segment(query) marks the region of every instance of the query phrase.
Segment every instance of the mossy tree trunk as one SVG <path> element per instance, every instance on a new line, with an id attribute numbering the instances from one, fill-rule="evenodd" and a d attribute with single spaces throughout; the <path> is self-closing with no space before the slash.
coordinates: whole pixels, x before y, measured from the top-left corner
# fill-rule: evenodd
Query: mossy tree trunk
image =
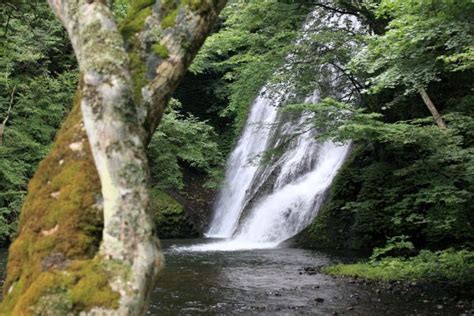
<path id="1" fill-rule="evenodd" d="M 149 195 L 149 174 L 145 151 L 147 145 L 160 120 L 167 103 L 226 2 L 225 0 L 149 0 L 133 1 L 121 28 L 117 26 L 108 2 L 95 0 L 49 0 L 50 6 L 63 23 L 71 39 L 81 72 L 80 84 L 73 109 L 57 137 L 53 149 L 40 165 L 29 186 L 29 191 L 20 216 L 19 235 L 10 247 L 3 302 L 0 308 L 1 313 L 24 315 L 45 313 L 62 315 L 69 313 L 137 315 L 146 313 L 148 299 L 163 261 L 148 211 Z"/>

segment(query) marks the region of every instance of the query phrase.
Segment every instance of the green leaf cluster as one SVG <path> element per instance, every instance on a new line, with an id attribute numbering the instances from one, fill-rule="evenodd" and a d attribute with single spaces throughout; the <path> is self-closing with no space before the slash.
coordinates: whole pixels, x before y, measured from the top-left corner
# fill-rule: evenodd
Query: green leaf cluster
<path id="1" fill-rule="evenodd" d="M 229 142 L 233 142 L 243 125 L 250 105 L 263 85 L 271 78 L 275 71 L 283 62 L 285 57 L 291 50 L 299 28 L 310 7 L 299 3 L 276 1 L 253 1 L 234 1 L 229 3 L 222 13 L 222 21 L 217 32 L 208 37 L 204 45 L 191 66 L 190 70 L 195 73 L 212 73 L 216 78 L 215 93 L 222 99 L 226 100 L 221 107 L 214 109 L 214 115 L 232 119 L 231 128 L 235 129 L 230 138 Z"/>
<path id="2" fill-rule="evenodd" d="M 215 187 L 219 181 L 220 177 L 220 171 L 223 166 L 223 158 L 216 141 L 217 136 L 211 126 L 190 114 L 185 115 L 179 112 L 180 104 L 177 100 L 172 100 L 169 109 L 165 114 L 149 145 L 148 152 L 149 159 L 153 181 L 157 186 L 163 189 L 171 189 L 180 190 L 184 187 L 182 166 L 185 165 L 207 175 L 209 179 L 207 183 L 207 187 Z"/>
<path id="3" fill-rule="evenodd" d="M 422 0 L 416 1 L 394 0 L 383 0 L 375 11 L 376 15 L 385 17 L 390 20 L 385 33 L 368 37 L 368 45 L 353 62 L 353 68 L 366 70 L 371 75 L 369 79 L 371 92 L 377 92 L 385 88 L 403 87 L 406 93 L 411 93 L 420 88 L 426 88 L 431 82 L 441 80 L 444 72 L 453 71 L 464 71 L 474 68 L 474 27 L 472 21 L 474 14 L 474 4 L 469 0 L 453 1 L 442 1 Z"/>
<path id="4" fill-rule="evenodd" d="M 472 285 L 474 282 L 474 252 L 465 250 L 456 251 L 452 249 L 448 249 L 443 251 L 434 251 L 425 250 L 421 251 L 419 255 L 407 259 L 403 258 L 388 257 L 376 262 L 349 264 L 341 264 L 324 268 L 324 272 L 337 276 L 341 276 L 360 277 L 369 279 L 385 281 L 398 280 L 416 281 L 421 280 L 423 281 L 428 280 L 442 282 L 451 282 L 457 285 Z"/>
<path id="5" fill-rule="evenodd" d="M 8 117 L 3 138 L 3 142 L 0 146 L 0 241 L 6 241 L 15 230 L 16 218 L 26 191 L 27 182 L 32 176 L 39 161 L 44 157 L 65 114 L 71 105 L 73 92 L 77 81 L 74 58 L 66 33 L 55 19 L 46 3 L 19 6 L 20 10 L 11 16 L 3 31 L 4 36 L 0 45 L 0 124 Z"/>

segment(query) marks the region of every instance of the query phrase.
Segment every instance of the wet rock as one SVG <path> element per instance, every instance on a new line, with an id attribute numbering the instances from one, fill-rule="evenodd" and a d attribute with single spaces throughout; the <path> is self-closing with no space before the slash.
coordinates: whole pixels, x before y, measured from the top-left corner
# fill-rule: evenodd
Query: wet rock
<path id="1" fill-rule="evenodd" d="M 303 269 L 304 273 L 305 273 L 309 275 L 314 275 L 320 273 L 320 272 L 323 267 L 323 266 L 311 266 L 309 267 L 304 267 Z"/>

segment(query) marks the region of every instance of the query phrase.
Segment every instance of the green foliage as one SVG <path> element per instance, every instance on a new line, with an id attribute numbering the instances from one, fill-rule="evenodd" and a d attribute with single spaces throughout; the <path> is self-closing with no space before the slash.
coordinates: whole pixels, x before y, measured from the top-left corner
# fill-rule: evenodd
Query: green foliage
<path id="1" fill-rule="evenodd" d="M 360 85 L 357 78 L 350 72 L 347 65 L 364 43 L 365 28 L 359 26 L 353 16 L 344 15 L 334 11 L 319 8 L 312 11 L 313 19 L 312 24 L 307 24 L 292 52 L 291 67 L 279 74 L 279 80 L 291 82 L 295 85 L 297 93 L 305 97 L 317 90 L 320 98 L 331 97 L 344 100 L 348 102 L 358 98 L 360 91 Z M 338 6 L 335 2 L 332 6 Z"/>
<path id="2" fill-rule="evenodd" d="M 387 240 L 387 244 L 385 246 L 381 247 L 374 248 L 372 255 L 370 259 L 372 262 L 383 257 L 389 256 L 400 255 L 404 253 L 408 253 L 412 252 L 415 248 L 412 242 L 408 241 L 408 236 L 396 236 L 391 238 Z"/>
<path id="3" fill-rule="evenodd" d="M 426 0 L 416 1 L 394 0 L 382 0 L 374 14 L 390 19 L 387 30 L 384 34 L 369 37 L 367 46 L 354 61 L 354 66 L 359 69 L 363 69 L 373 76 L 368 80 L 372 85 L 369 91 L 377 92 L 384 88 L 403 87 L 407 93 L 413 92 L 420 88 L 426 88 L 430 82 L 441 80 L 443 72 L 450 71 L 458 71 L 472 69 L 474 65 L 474 28 L 472 22 L 474 14 L 474 4 L 470 1 L 436 1 Z"/>
<path id="4" fill-rule="evenodd" d="M 223 163 L 223 158 L 215 141 L 216 137 L 213 128 L 204 122 L 200 121 L 190 114 L 186 116 L 178 112 L 180 105 L 177 101 L 171 100 L 170 109 L 166 112 L 160 125 L 155 133 L 149 146 L 148 152 L 153 181 L 161 188 L 166 189 L 182 189 L 184 185 L 181 164 L 185 164 L 209 175 L 209 180 L 208 185 L 213 187 L 218 179 Z"/>
<path id="5" fill-rule="evenodd" d="M 32 176 L 38 163 L 47 152 L 57 129 L 72 102 L 73 91 L 76 85 L 77 77 L 75 73 L 74 58 L 69 42 L 60 24 L 55 19 L 46 3 L 38 3 L 33 6 L 24 6 L 22 14 L 10 20 L 6 36 L 0 47 L 0 123 L 8 116 L 0 152 L 0 241 L 6 241 L 15 230 L 16 218 L 24 196 L 28 179 Z M 8 115 L 10 104 L 12 109 Z"/>
<path id="6" fill-rule="evenodd" d="M 366 148 L 354 152 L 355 158 L 350 161 L 350 169 L 357 168 L 354 172 L 343 168 L 342 173 L 351 173 L 346 176 L 335 180 L 335 186 L 349 185 L 354 189 L 349 196 L 340 196 L 341 203 L 335 203 L 341 212 L 351 214 L 346 221 L 351 221 L 352 247 L 358 248 L 363 245 L 369 248 L 380 244 L 384 237 L 403 235 L 410 236 L 420 246 L 438 247 L 455 243 L 460 244 L 469 244 L 474 242 L 473 224 L 474 186 L 474 151 L 472 147 L 472 129 L 474 125 L 473 117 L 457 113 L 452 113 L 444 116 L 451 127 L 447 130 L 442 130 L 433 125 L 430 118 L 388 123 L 381 121 L 382 115 L 374 113 L 364 113 L 359 109 L 350 109 L 349 105 L 325 99 L 322 103 L 305 107 L 296 104 L 288 109 L 293 110 L 301 108 L 313 111 L 315 124 L 321 131 L 320 138 L 344 141 L 351 139 L 365 144 Z M 333 195 L 332 199 L 339 199 Z"/>
<path id="7" fill-rule="evenodd" d="M 292 48 L 294 39 L 309 8 L 300 4 L 275 1 L 253 1 L 236 1 L 229 3 L 222 13 L 223 22 L 219 31 L 208 37 L 203 47 L 192 64 L 190 71 L 197 73 L 213 73 L 217 75 L 218 81 L 215 88 L 218 92 L 220 98 L 228 100 L 223 107 L 214 109 L 215 115 L 232 118 L 234 130 L 230 142 L 236 137 L 244 123 L 249 106 L 261 88 L 270 78 Z"/>
<path id="8" fill-rule="evenodd" d="M 365 82 L 366 93 L 351 102 L 340 97 L 326 98 L 313 105 L 297 104 L 287 107 L 286 111 L 308 111 L 313 114 L 312 123 L 320 139 L 341 142 L 352 140 L 356 145 L 351 157 L 335 179 L 326 204 L 315 221 L 300 238 L 301 243 L 314 247 L 364 249 L 370 252 L 375 246 L 374 258 L 390 254 L 404 255 L 423 248 L 438 249 L 449 247 L 472 247 L 474 240 L 474 199 L 474 149 L 472 99 L 472 60 L 469 56 L 473 43 L 472 27 L 473 7 L 471 2 L 385 0 L 380 2 L 365 2 L 372 5 L 356 11 L 369 26 L 379 22 L 375 17 L 389 22 L 386 31 L 368 36 L 354 59 L 341 65 L 343 69 L 350 69 L 357 82 Z M 434 125 L 432 118 L 425 118 L 428 112 L 420 98 L 414 92 L 420 88 L 426 88 L 441 111 L 449 129 L 443 130 Z"/>
<path id="9" fill-rule="evenodd" d="M 9 238 L 15 233 L 17 217 L 27 188 L 27 183 L 35 171 L 39 162 L 49 150 L 55 134 L 72 103 L 73 92 L 77 84 L 77 70 L 74 56 L 65 32 L 46 3 L 41 2 L 31 6 L 21 6 L 21 15 L 10 20 L 7 36 L 0 46 L 0 124 L 4 119 L 11 104 L 12 108 L 3 137 L 3 143 L 0 147 L 0 242 L 8 242 Z M 154 184 L 167 189 L 178 190 L 183 188 L 182 166 L 190 167 L 209 175 L 209 185 L 214 185 L 218 181 L 219 173 L 223 159 L 216 145 L 217 137 L 210 126 L 191 115 L 181 114 L 176 106 L 165 115 L 162 126 L 153 138 L 149 153 Z M 114 11 L 119 20 L 124 19 L 123 31 L 129 35 L 133 34 L 141 15 L 154 1 L 137 1 L 129 8 L 129 1 L 114 2 Z M 167 53 L 160 48 L 157 48 L 163 54 Z M 138 15 L 138 20 L 131 18 Z M 128 8 L 131 12 L 126 16 Z"/>
<path id="10" fill-rule="evenodd" d="M 453 282 L 458 285 L 472 285 L 474 282 L 474 252 L 465 250 L 456 251 L 449 249 L 447 250 L 434 252 L 427 250 L 421 251 L 419 255 L 408 259 L 388 257 L 378 261 L 374 261 L 366 263 L 346 264 L 340 264 L 333 266 L 325 267 L 324 272 L 337 276 L 361 277 L 370 279 L 387 281 L 392 280 L 408 280 L 412 281 L 417 280 L 446 281 Z"/>
<path id="11" fill-rule="evenodd" d="M 153 51 L 159 56 L 164 59 L 168 58 L 169 54 L 169 52 L 166 46 L 163 45 L 158 43 L 159 44 L 154 44 L 152 47 Z"/>

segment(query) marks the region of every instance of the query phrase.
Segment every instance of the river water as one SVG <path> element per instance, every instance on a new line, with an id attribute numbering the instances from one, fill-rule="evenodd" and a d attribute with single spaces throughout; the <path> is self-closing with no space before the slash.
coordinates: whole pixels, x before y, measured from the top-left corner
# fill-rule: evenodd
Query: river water
<path id="1" fill-rule="evenodd" d="M 399 290 L 395 287 L 391 290 L 372 284 L 367 285 L 350 279 L 333 278 L 315 271 L 307 273 L 306 269 L 353 259 L 319 252 L 294 248 L 281 248 L 234 251 L 190 251 L 188 247 L 215 241 L 206 239 L 164 240 L 163 244 L 166 260 L 166 266 L 159 276 L 159 282 L 153 294 L 148 315 L 226 315 L 230 314 L 257 315 L 461 315 L 467 308 L 457 308 L 459 298 L 454 297 L 447 289 L 435 288 L 430 292 L 413 290 L 405 292 Z M 0 274 L 4 275 L 7 253 L 3 248 L 0 252 Z"/>
<path id="2" fill-rule="evenodd" d="M 159 277 L 159 283 L 153 294 L 149 315 L 221 315 L 226 314 L 295 315 L 459 315 L 463 310 L 455 307 L 457 300 L 446 290 L 435 289 L 432 293 L 421 292 L 415 289 L 406 291 L 395 288 L 380 290 L 380 286 L 356 282 L 355 280 L 334 278 L 315 271 L 309 273 L 305 270 L 329 264 L 354 259 L 296 248 L 281 248 L 234 251 L 189 251 L 190 245 L 197 249 L 207 249 L 203 247 L 194 247 L 198 244 L 214 242 L 210 240 L 196 239 L 194 240 L 165 240 L 163 244 L 167 265 Z"/>

